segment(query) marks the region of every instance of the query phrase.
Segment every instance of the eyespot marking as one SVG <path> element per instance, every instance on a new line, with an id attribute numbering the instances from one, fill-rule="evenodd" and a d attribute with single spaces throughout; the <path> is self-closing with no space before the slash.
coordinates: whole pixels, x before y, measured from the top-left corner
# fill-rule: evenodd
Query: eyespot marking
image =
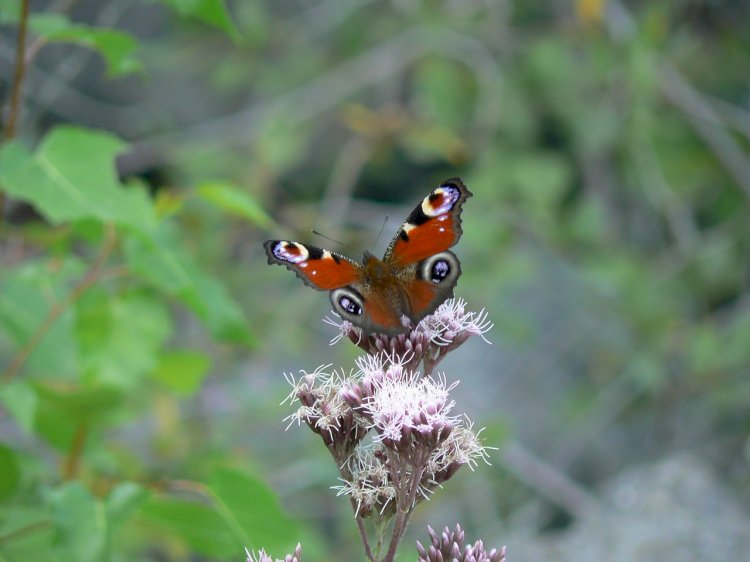
<path id="1" fill-rule="evenodd" d="M 272 253 L 277 259 L 304 266 L 301 262 L 305 262 L 309 256 L 308 250 L 302 245 L 295 242 L 287 241 L 280 241 L 271 248 Z"/>
<path id="2" fill-rule="evenodd" d="M 330 296 L 331 302 L 335 310 L 342 318 L 347 319 L 362 316 L 364 312 L 364 304 L 361 295 L 351 287 L 345 287 L 331 291 Z"/>
<path id="3" fill-rule="evenodd" d="M 456 187 L 451 185 L 446 185 L 437 188 L 429 195 L 423 199 L 421 206 L 422 212 L 428 217 L 434 217 L 448 213 L 460 198 L 461 194 L 460 190 Z"/>
<path id="4" fill-rule="evenodd" d="M 451 268 L 447 260 L 441 260 L 437 260 L 433 263 L 430 271 L 431 275 L 430 280 L 434 283 L 439 283 L 447 277 L 450 273 Z"/>
<path id="5" fill-rule="evenodd" d="M 460 273 L 460 263 L 454 254 L 446 251 L 435 255 L 421 262 L 418 268 L 418 274 L 419 278 L 429 281 L 437 285 L 454 285 Z"/>

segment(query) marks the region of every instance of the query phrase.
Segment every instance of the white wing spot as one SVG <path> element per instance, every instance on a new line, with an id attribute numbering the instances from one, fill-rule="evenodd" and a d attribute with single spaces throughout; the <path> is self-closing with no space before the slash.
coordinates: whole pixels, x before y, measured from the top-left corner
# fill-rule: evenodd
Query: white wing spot
<path id="1" fill-rule="evenodd" d="M 436 188 L 431 195 L 440 195 L 441 197 L 436 201 L 439 206 L 430 201 L 430 196 L 425 197 L 422 202 L 421 207 L 424 214 L 429 217 L 435 217 L 449 212 L 454 206 L 460 197 L 460 191 L 453 186 Z"/>
<path id="2" fill-rule="evenodd" d="M 304 262 L 308 259 L 309 253 L 304 246 L 295 242 L 280 241 L 273 249 L 274 256 L 281 260 L 297 264 Z M 300 264 L 303 266 L 307 264 Z"/>

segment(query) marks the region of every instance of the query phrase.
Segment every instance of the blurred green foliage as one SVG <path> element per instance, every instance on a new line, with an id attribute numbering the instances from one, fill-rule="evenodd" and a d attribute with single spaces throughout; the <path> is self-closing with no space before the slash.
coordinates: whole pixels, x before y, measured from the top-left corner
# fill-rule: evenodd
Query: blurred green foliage
<path id="1" fill-rule="evenodd" d="M 302 538 L 307 559 L 351 560 L 359 557 L 345 502 L 334 503 L 325 452 L 309 433 L 280 433 L 284 390 L 278 373 L 334 361 L 349 365 L 354 349 L 322 345 L 332 334 L 318 322 L 328 300 L 265 262 L 260 242 L 268 236 L 307 239 L 310 226 L 356 247 L 370 247 L 385 213 L 396 223 L 437 181 L 460 174 L 475 194 L 464 211 L 463 275 L 457 291 L 495 318 L 495 352 L 480 351 L 451 367 L 489 435 L 527 443 L 553 465 L 590 485 L 627 463 L 683 448 L 705 448 L 747 482 L 750 470 L 737 451 L 747 446 L 750 423 L 750 170 L 747 68 L 749 8 L 742 3 L 694 0 L 670 3 L 568 2 L 318 0 L 314 3 L 170 0 L 124 3 L 85 1 L 34 6 L 28 21 L 27 73 L 17 135 L 0 145 L 0 188 L 6 200 L 0 245 L 0 560 L 241 560 L 243 546 L 287 553 Z M 414 526 L 462 523 L 471 536 L 499 536 L 540 492 L 518 485 L 511 462 L 498 457 L 494 468 L 458 477 Z M 0 0 L 0 91 L 8 124 L 21 1 Z M 536 523 L 542 528 L 555 518 L 549 506 Z M 484 491 L 481 509 L 470 491 L 479 482 Z M 282 496 L 283 509 L 265 481 Z"/>

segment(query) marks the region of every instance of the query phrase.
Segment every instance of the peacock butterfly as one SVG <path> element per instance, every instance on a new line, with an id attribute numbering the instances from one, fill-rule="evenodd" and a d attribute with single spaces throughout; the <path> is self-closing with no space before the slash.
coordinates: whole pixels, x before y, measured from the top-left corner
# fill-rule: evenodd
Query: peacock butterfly
<path id="1" fill-rule="evenodd" d="M 280 264 L 295 272 L 304 283 L 318 290 L 329 291 L 334 311 L 367 334 L 374 333 L 399 334 L 409 329 L 402 319 L 406 316 L 414 326 L 452 295 L 461 271 L 458 257 L 448 249 L 457 243 L 462 233 L 460 216 L 463 202 L 472 195 L 460 178 L 453 178 L 445 181 L 424 198 L 403 223 L 388 247 L 381 261 L 365 250 L 362 265 L 339 254 L 310 245 L 284 240 L 268 240 L 264 244 L 269 264 Z"/>

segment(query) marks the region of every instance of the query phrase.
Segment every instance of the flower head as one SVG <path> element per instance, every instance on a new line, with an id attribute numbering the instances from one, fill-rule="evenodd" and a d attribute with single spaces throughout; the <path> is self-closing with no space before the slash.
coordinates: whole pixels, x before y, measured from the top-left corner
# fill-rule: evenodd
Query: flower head
<path id="1" fill-rule="evenodd" d="M 449 391 L 453 389 L 457 383 L 448 386 L 444 378 L 435 380 L 429 377 L 423 378 L 417 373 L 403 371 L 400 377 L 384 377 L 376 383 L 374 391 L 363 403 L 361 411 L 377 434 L 376 441 L 382 442 L 386 447 L 404 449 L 419 444 L 432 448 L 447 438 L 461 418 L 449 415 L 455 404 L 449 397 Z"/>
<path id="2" fill-rule="evenodd" d="M 326 372 L 330 365 L 319 367 L 312 372 L 301 371 L 298 380 L 290 374 L 285 375 L 293 390 L 285 401 L 301 403 L 296 411 L 286 418 L 290 425 L 295 422 L 300 425 L 303 421 L 315 432 L 319 434 L 336 459 L 342 460 L 348 457 L 367 431 L 348 404 L 341 396 L 340 390 L 346 383 L 347 377 L 334 371 Z"/>
<path id="3" fill-rule="evenodd" d="M 492 328 L 493 324 L 488 318 L 484 309 L 478 312 L 467 312 L 465 300 L 452 298 L 447 300 L 436 309 L 434 313 L 424 318 L 412 329 L 405 333 L 392 336 L 384 334 L 365 334 L 348 321 L 337 321 L 326 316 L 325 322 L 339 329 L 339 334 L 330 341 L 333 345 L 345 337 L 369 354 L 374 355 L 382 353 L 409 358 L 406 367 L 415 369 L 422 361 L 424 365 L 423 373 L 430 374 L 436 365 L 444 358 L 446 354 L 461 345 L 472 336 L 477 335 L 489 343 L 484 334 Z"/>
<path id="4" fill-rule="evenodd" d="M 461 527 L 457 524 L 453 532 L 447 526 L 439 536 L 432 528 L 428 526 L 428 531 L 430 538 L 430 543 L 426 549 L 421 543 L 417 542 L 417 548 L 419 556 L 418 562 L 441 562 L 445 561 L 464 562 L 505 562 L 506 548 L 486 550 L 481 540 L 477 541 L 472 545 L 465 545 L 465 534 Z"/>

